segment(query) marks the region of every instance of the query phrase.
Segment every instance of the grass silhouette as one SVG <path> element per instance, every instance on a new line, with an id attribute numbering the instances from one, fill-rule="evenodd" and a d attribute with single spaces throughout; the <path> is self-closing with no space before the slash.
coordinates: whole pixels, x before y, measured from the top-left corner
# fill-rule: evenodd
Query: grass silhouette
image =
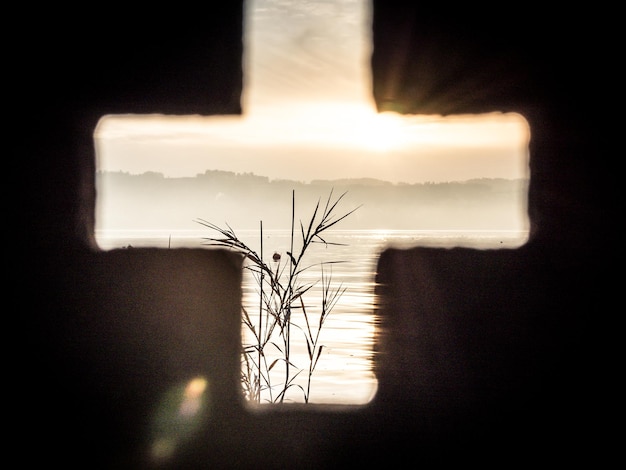
<path id="1" fill-rule="evenodd" d="M 338 205 L 347 192 L 334 199 L 332 189 L 323 205 L 319 199 L 308 224 L 299 223 L 300 236 L 296 238 L 295 193 L 292 189 L 290 248 L 285 257 L 278 253 L 273 253 L 270 261 L 266 263 L 263 248 L 263 224 L 260 220 L 260 251 L 255 251 L 242 241 L 227 223 L 225 228 L 203 219 L 195 219 L 198 223 L 217 233 L 215 237 L 202 237 L 202 244 L 230 248 L 241 253 L 245 256 L 244 266 L 252 275 L 258 288 L 259 308 L 242 306 L 242 319 L 244 327 L 252 334 L 253 342 L 242 345 L 242 384 L 245 398 L 252 402 L 283 403 L 288 390 L 296 387 L 301 391 L 304 402 L 309 403 L 312 377 L 324 348 L 320 341 L 321 330 L 331 311 L 346 290 L 342 285 L 333 288 L 332 265 L 343 261 L 326 261 L 315 264 L 305 264 L 305 259 L 312 244 L 340 245 L 326 240 L 326 232 L 354 212 L 359 207 L 336 216 Z M 292 341 L 295 330 L 303 335 L 307 350 L 308 365 L 304 369 L 292 362 Z M 304 298 L 315 285 L 321 289 L 321 300 L 317 310 L 306 306 Z M 301 280 L 301 274 L 315 268 L 319 269 L 319 280 L 306 282 Z M 278 384 L 273 382 L 270 374 L 280 363 L 284 369 L 284 377 Z M 299 385 L 295 380 L 303 372 L 307 373 L 306 386 Z M 303 325 L 294 321 L 294 312 L 302 313 Z"/>

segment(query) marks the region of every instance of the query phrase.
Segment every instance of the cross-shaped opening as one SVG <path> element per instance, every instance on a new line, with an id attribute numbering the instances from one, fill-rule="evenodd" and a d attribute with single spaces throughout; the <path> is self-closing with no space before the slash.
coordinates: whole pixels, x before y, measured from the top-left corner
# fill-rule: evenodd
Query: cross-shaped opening
<path id="1" fill-rule="evenodd" d="M 208 238 L 230 238 L 249 246 L 259 258 L 247 272 L 244 303 L 251 322 L 243 328 L 248 363 L 242 367 L 242 385 L 253 401 L 267 402 L 290 401 L 365 404 L 375 395 L 376 381 L 370 362 L 375 324 L 374 271 L 378 252 L 390 244 L 507 248 L 521 246 L 527 239 L 528 126 L 519 114 L 444 117 L 377 114 L 370 91 L 370 3 L 345 0 L 284 3 L 277 0 L 251 0 L 246 3 L 243 117 L 105 115 L 96 130 L 97 182 L 96 239 L 103 249 L 146 246 L 168 248 L 204 246 Z M 301 251 L 301 229 L 324 227 L 323 211 L 328 200 L 339 203 L 328 215 L 331 221 L 348 213 L 347 217 L 310 240 L 318 242 Z M 286 343 L 278 336 L 262 336 L 272 329 L 291 335 L 294 343 Z M 274 275 L 287 289 L 275 292 L 267 283 Z M 263 356 L 252 331 L 267 339 Z M 314 218 L 316 202 L 322 202 Z M 283 295 L 292 300 L 286 307 Z"/>

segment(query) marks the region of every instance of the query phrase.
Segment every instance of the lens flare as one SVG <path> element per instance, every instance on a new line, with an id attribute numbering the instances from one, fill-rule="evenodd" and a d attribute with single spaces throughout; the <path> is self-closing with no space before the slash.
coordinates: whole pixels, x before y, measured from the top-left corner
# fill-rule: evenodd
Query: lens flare
<path id="1" fill-rule="evenodd" d="M 210 404 L 209 383 L 205 377 L 196 377 L 185 383 L 176 385 L 168 390 L 159 404 L 153 416 L 152 425 L 152 438 L 150 446 L 150 457 L 153 462 L 162 463 L 169 461 L 183 444 L 195 436 L 204 423 L 208 420 Z"/>

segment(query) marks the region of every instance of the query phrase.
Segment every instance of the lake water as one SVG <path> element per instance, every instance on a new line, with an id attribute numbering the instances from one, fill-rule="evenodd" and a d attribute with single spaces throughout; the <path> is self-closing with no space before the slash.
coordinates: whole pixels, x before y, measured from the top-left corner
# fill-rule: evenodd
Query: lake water
<path id="1" fill-rule="evenodd" d="M 377 381 L 372 369 L 373 342 L 375 337 L 377 320 L 375 315 L 376 299 L 374 293 L 376 264 L 379 253 L 388 246 L 411 247 L 417 246 L 448 247 L 460 246 L 478 248 L 513 248 L 521 246 L 527 239 L 527 231 L 447 231 L 425 230 L 329 230 L 325 235 L 325 241 L 339 245 L 314 244 L 306 253 L 301 266 L 311 266 L 299 278 L 299 283 L 318 283 L 303 296 L 307 310 L 315 319 L 312 326 L 317 325 L 322 297 L 320 263 L 341 261 L 332 265 L 331 288 L 345 288 L 320 331 L 319 341 L 324 347 L 312 376 L 309 403 L 365 404 L 373 398 L 377 389 Z M 96 238 L 100 247 L 105 250 L 129 246 L 138 247 L 177 248 L 206 247 L 203 237 L 217 237 L 218 233 L 205 229 L 180 231 L 96 231 Z M 306 345 L 299 327 L 304 328 L 306 324 L 301 314 L 294 313 L 292 319 L 297 326 L 292 329 L 291 355 L 292 371 L 303 370 L 294 381 L 306 390 L 307 382 L 308 358 Z M 281 254 L 281 266 L 285 263 L 290 246 L 290 232 L 286 230 L 273 230 L 263 232 L 263 258 L 269 266 L 279 267 L 271 258 L 274 253 Z M 258 281 L 245 270 L 243 287 L 244 294 L 243 303 L 249 312 L 258 311 L 259 301 Z M 260 254 L 260 234 L 258 230 L 235 231 L 239 239 Z M 286 396 L 286 402 L 304 402 L 302 391 L 293 386 Z M 284 377 L 284 369 L 277 365 L 272 371 L 271 384 L 280 384 Z M 243 327 L 242 334 L 244 343 L 251 341 L 250 331 Z M 294 245 L 294 255 L 300 252 L 297 236 Z M 330 265 L 325 265 L 325 277 L 331 274 Z M 269 395 L 264 393 L 261 401 L 269 401 Z M 282 357 L 277 351 L 274 358 Z"/>

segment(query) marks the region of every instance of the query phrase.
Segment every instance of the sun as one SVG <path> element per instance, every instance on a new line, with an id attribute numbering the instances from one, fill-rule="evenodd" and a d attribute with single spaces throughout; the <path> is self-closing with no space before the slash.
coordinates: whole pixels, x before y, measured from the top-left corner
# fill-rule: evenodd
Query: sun
<path id="1" fill-rule="evenodd" d="M 325 109 L 323 115 L 320 119 L 324 130 L 324 134 L 321 139 L 339 146 L 379 153 L 389 152 L 402 147 L 406 144 L 405 126 L 400 116 L 394 113 L 378 113 L 373 107 L 364 105 L 336 105 Z"/>
<path id="2" fill-rule="evenodd" d="M 393 113 L 380 113 L 373 111 L 364 114 L 359 122 L 357 145 L 367 150 L 378 152 L 388 152 L 402 147 L 405 142 L 405 130 L 404 123 L 398 115 Z"/>

